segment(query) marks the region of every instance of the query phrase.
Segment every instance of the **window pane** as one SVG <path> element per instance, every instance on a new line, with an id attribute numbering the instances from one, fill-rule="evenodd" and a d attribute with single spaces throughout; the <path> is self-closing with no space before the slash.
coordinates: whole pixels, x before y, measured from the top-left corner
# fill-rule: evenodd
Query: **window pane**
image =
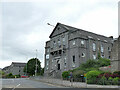
<path id="1" fill-rule="evenodd" d="M 82 39 L 81 44 L 84 45 L 84 40 L 83 41 Z"/>
<path id="2" fill-rule="evenodd" d="M 96 49 L 96 45 L 97 44 L 93 43 L 93 51 L 97 50 Z"/>
<path id="3" fill-rule="evenodd" d="M 46 57 L 46 59 L 49 59 L 49 54 L 47 54 Z"/>
<path id="4" fill-rule="evenodd" d="M 73 42 L 73 45 L 75 45 L 75 39 Z"/>
<path id="5" fill-rule="evenodd" d="M 82 57 L 85 57 L 85 53 L 82 53 Z"/>

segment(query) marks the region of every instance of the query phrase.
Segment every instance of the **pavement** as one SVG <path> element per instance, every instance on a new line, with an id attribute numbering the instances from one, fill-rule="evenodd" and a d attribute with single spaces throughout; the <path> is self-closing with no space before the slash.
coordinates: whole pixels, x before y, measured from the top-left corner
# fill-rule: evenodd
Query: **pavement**
<path id="1" fill-rule="evenodd" d="M 116 85 L 102 85 L 88 84 L 80 82 L 71 82 L 66 80 L 58 79 L 54 79 L 50 78 L 52 79 L 47 78 L 49 79 L 45 78 L 38 77 L 29 78 L 32 80 L 37 80 L 37 81 L 49 83 L 55 85 L 59 85 L 67 87 L 76 88 L 102 88 L 100 89 L 104 88 L 108 89 L 106 88 L 114 88 L 112 89 L 118 88 L 120 90 L 120 86 Z"/>

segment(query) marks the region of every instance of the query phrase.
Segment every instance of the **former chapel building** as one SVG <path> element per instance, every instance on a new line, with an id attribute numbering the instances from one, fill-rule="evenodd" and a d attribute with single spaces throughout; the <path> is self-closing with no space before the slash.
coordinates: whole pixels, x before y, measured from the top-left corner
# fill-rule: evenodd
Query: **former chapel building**
<path id="1" fill-rule="evenodd" d="M 50 40 L 46 42 L 45 51 L 45 76 L 49 76 L 58 78 L 61 77 L 61 73 L 64 71 L 76 68 L 80 66 L 81 64 L 81 63 L 85 62 L 89 59 L 96 59 L 98 55 L 99 52 L 101 56 L 101 57 L 111 59 L 111 50 L 113 42 L 113 37 L 108 37 L 83 30 L 59 23 L 58 22 L 53 31 L 49 36 Z"/>

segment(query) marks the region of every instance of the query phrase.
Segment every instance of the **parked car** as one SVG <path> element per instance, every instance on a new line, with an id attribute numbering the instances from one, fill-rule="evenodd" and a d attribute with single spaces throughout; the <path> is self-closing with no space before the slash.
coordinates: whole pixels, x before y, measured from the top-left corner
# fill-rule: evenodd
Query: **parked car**
<path id="1" fill-rule="evenodd" d="M 28 76 L 26 75 L 21 75 L 21 78 L 28 78 Z"/>

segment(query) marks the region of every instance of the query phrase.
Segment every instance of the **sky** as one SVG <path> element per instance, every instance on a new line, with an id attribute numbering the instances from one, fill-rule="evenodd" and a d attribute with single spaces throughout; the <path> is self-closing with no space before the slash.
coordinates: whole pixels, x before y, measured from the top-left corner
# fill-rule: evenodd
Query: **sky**
<path id="1" fill-rule="evenodd" d="M 44 67 L 44 64 L 45 42 L 49 40 L 49 36 L 52 32 L 54 28 L 54 27 L 47 25 L 47 23 L 51 23 L 49 24 L 56 26 L 57 22 L 71 26 L 88 31 L 106 36 L 114 36 L 114 38 L 118 37 L 118 0 L 40 0 L 36 1 L 38 0 L 31 1 L 33 0 L 16 2 L 13 0 L 5 0 L 0 3 L 1 19 L 1 35 L 0 33 L 1 40 L 0 38 L 1 43 L 1 47 L 0 49 L 2 50 L 0 54 L 1 58 L 0 59 L 0 68 L 2 68 L 6 66 L 8 66 L 13 62 L 25 62 L 25 63 L 31 58 L 35 58 L 37 53 L 37 58 L 42 62 L 42 67 Z M 37 52 L 36 51 L 37 48 Z"/>

